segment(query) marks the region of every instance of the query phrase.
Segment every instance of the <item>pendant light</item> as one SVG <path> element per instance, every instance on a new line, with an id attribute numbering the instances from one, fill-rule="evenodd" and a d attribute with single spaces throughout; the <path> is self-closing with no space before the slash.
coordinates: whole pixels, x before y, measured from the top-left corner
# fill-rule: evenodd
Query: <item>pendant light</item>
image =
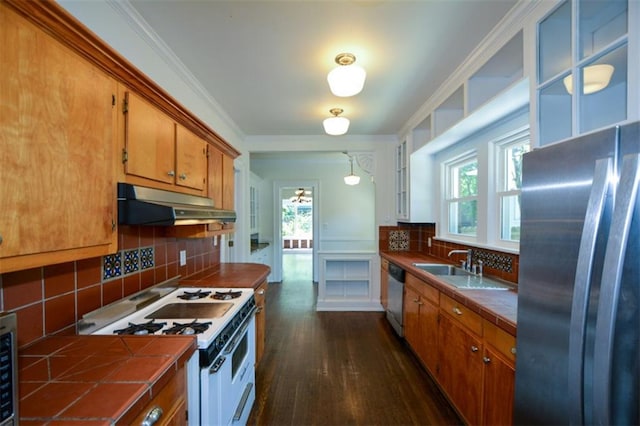
<path id="1" fill-rule="evenodd" d="M 349 127 L 350 122 L 348 118 L 338 116 L 344 111 L 340 108 L 333 108 L 328 111 L 334 116 L 324 120 L 323 125 L 325 132 L 330 135 L 341 135 L 346 133 Z"/>
<path id="2" fill-rule="evenodd" d="M 353 157 L 349 155 L 350 165 L 350 174 L 344 177 L 344 183 L 351 186 L 359 184 L 360 178 L 360 177 L 354 174 L 353 169 Z"/>
<path id="3" fill-rule="evenodd" d="M 331 92 L 335 95 L 341 97 L 347 97 L 355 95 L 362 91 L 366 76 L 365 70 L 361 67 L 354 64 L 356 58 L 352 53 L 342 53 L 336 56 L 335 61 L 339 66 L 330 71 L 327 78 Z"/>

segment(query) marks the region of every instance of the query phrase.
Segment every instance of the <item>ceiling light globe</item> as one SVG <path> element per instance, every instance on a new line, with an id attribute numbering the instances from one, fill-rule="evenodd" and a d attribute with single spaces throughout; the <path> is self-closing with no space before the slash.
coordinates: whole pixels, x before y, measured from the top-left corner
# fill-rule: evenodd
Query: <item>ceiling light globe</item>
<path id="1" fill-rule="evenodd" d="M 327 77 L 327 80 L 331 91 L 335 96 L 344 97 L 354 96 L 362 91 L 366 77 L 366 72 L 361 66 L 353 65 L 339 66 L 330 71 Z"/>
<path id="2" fill-rule="evenodd" d="M 614 71 L 614 66 L 607 64 L 595 64 L 597 65 L 588 66 L 583 69 L 583 93 L 584 95 L 595 93 L 606 88 L 609 84 Z M 563 83 L 568 93 L 573 95 L 573 75 L 571 74 L 563 79 Z"/>
<path id="3" fill-rule="evenodd" d="M 344 180 L 345 184 L 353 186 L 359 184 L 360 180 L 360 177 L 356 175 L 351 174 L 346 176 L 345 175 Z"/>
<path id="4" fill-rule="evenodd" d="M 330 135 L 341 135 L 345 134 L 348 130 L 350 122 L 348 118 L 335 116 L 328 118 L 323 121 L 323 126 L 326 133 Z"/>

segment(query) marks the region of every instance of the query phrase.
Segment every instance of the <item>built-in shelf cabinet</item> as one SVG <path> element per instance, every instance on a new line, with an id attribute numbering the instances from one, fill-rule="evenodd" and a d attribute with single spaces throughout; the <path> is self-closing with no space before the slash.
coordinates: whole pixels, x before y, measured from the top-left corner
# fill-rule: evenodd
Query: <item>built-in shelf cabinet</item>
<path id="1" fill-rule="evenodd" d="M 539 143 L 543 145 L 585 133 L 627 120 L 629 107 L 628 93 L 634 93 L 628 88 L 629 26 L 629 2 L 625 0 L 597 1 L 567 1 L 561 3 L 537 24 L 537 80 Z M 610 78 L 605 87 L 596 87 L 597 83 L 591 82 L 593 70 L 598 68 L 611 71 Z M 607 81 L 607 78 L 598 77 L 598 81 Z"/>
<path id="2" fill-rule="evenodd" d="M 320 271 L 320 280 L 318 290 L 317 311 L 381 311 L 379 285 L 374 272 L 379 270 L 376 264 L 378 257 L 376 253 L 330 252 L 332 253 L 319 253 Z"/>

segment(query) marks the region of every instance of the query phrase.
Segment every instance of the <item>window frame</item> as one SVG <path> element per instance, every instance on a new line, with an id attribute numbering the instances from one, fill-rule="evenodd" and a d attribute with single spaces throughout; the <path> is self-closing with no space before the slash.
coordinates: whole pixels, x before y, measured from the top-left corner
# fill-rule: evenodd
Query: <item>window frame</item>
<path id="1" fill-rule="evenodd" d="M 480 206 L 479 199 L 480 188 L 479 184 L 480 174 L 480 159 L 477 150 L 474 149 L 449 159 L 442 163 L 445 190 L 441 199 L 443 206 L 442 212 L 443 234 L 449 238 L 467 241 L 477 241 L 479 229 L 479 212 Z M 450 209 L 452 204 L 471 201 L 476 201 L 476 230 L 474 234 L 451 233 Z M 475 195 L 459 196 L 454 196 L 453 171 L 472 162 L 476 162 L 478 173 L 476 179 L 476 191 Z"/>
<path id="2" fill-rule="evenodd" d="M 520 240 L 507 240 L 502 237 L 503 221 L 502 213 L 504 199 L 508 197 L 519 196 L 522 188 L 514 189 L 508 189 L 507 164 L 508 160 L 507 155 L 508 150 L 513 147 L 528 144 L 528 153 L 532 148 L 532 143 L 529 125 L 525 127 L 506 134 L 502 137 L 490 142 L 493 148 L 495 161 L 494 174 L 495 181 L 493 187 L 493 199 L 490 203 L 495 221 L 491 238 L 493 244 L 497 247 L 519 250 Z"/>

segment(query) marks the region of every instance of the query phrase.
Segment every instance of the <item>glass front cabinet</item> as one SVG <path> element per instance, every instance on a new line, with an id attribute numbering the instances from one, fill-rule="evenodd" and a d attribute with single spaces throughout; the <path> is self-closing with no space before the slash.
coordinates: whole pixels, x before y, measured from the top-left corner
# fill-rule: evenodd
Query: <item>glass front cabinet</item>
<path id="1" fill-rule="evenodd" d="M 562 2 L 539 22 L 537 28 L 537 80 L 539 143 L 544 145 L 628 120 L 630 107 L 629 96 L 633 91 L 629 90 L 629 28 L 635 12 L 630 13 L 628 0 L 567 0 Z M 633 82 L 636 94 L 638 89 L 638 82 Z"/>

